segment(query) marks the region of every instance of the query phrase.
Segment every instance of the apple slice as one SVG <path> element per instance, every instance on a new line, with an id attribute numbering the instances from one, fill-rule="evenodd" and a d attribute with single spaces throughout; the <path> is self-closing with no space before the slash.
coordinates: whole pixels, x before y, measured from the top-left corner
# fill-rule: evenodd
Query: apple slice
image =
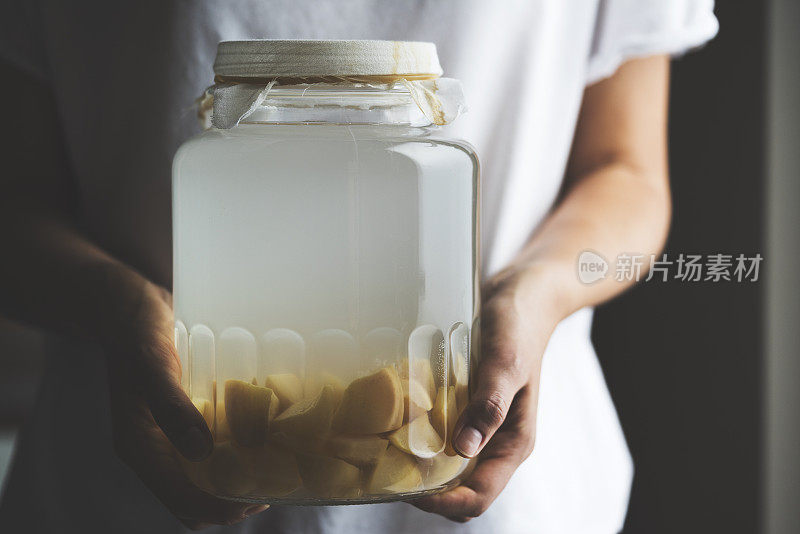
<path id="1" fill-rule="evenodd" d="M 356 467 L 340 459 L 319 455 L 312 455 L 299 453 L 297 459 L 300 475 L 305 486 L 315 496 L 323 498 L 346 497 L 357 497 L 362 493 L 361 486 L 361 471 Z"/>
<path id="2" fill-rule="evenodd" d="M 280 411 L 286 410 L 291 405 L 303 399 L 303 385 L 298 376 L 292 373 L 282 373 L 280 374 L 273 374 L 266 377 L 264 385 L 275 393 L 280 402 Z"/>
<path id="3" fill-rule="evenodd" d="M 231 434 L 227 419 L 225 408 L 225 404 L 222 402 L 218 402 L 215 417 L 216 417 L 215 436 L 214 435 L 215 442 L 223 442 L 231 440 Z"/>
<path id="4" fill-rule="evenodd" d="M 322 388 L 327 385 L 331 387 L 334 394 L 337 404 L 341 401 L 345 387 L 343 381 L 337 376 L 328 372 L 324 371 L 314 374 L 307 374 L 304 385 L 304 398 L 313 398 L 317 396 Z"/>
<path id="5" fill-rule="evenodd" d="M 469 330 L 464 323 L 459 322 L 454 325 L 450 332 L 450 348 L 449 385 L 456 387 L 456 403 L 459 411 L 463 409 L 466 405 L 468 400 L 468 385 L 470 370 L 470 334 Z"/>
<path id="6" fill-rule="evenodd" d="M 251 468 L 255 479 L 255 488 L 253 492 L 263 497 L 283 497 L 297 490 L 302 484 L 295 455 L 285 449 L 268 443 L 264 449 L 250 449 Z"/>
<path id="7" fill-rule="evenodd" d="M 469 402 L 469 396 L 468 385 L 459 383 L 455 385 L 454 395 L 457 414 L 458 414 L 465 409 Z"/>
<path id="8" fill-rule="evenodd" d="M 431 425 L 427 413 L 415 419 L 410 423 L 404 425 L 389 436 L 389 441 L 396 447 L 402 451 L 420 458 L 432 458 L 444 450 L 444 443 L 438 432 Z"/>
<path id="9" fill-rule="evenodd" d="M 306 398 L 294 404 L 275 418 L 272 423 L 273 430 L 291 436 L 320 437 L 326 434 L 330 429 L 332 418 L 337 405 L 337 395 L 332 385 L 324 385 L 316 396 L 312 398 Z"/>
<path id="10" fill-rule="evenodd" d="M 436 393 L 436 383 L 430 361 L 428 359 L 412 358 L 410 366 L 408 358 L 398 365 L 398 373 L 403 382 L 412 379 L 416 380 L 427 392 L 429 397 L 433 399 Z"/>
<path id="11" fill-rule="evenodd" d="M 242 450 L 230 442 L 215 444 L 213 454 L 207 459 L 200 463 L 204 466 L 207 479 L 215 493 L 225 496 L 241 496 L 251 493 L 256 487 L 256 481 L 252 474 L 252 465 Z"/>
<path id="12" fill-rule="evenodd" d="M 367 486 L 368 492 L 372 494 L 387 493 L 399 493 L 413 491 L 419 488 L 422 482 L 421 475 L 414 458 L 390 445 L 379 459 L 371 475 Z"/>
<path id="13" fill-rule="evenodd" d="M 463 472 L 467 466 L 469 460 L 459 456 L 437 455 L 420 466 L 425 488 L 433 488 L 441 486 L 450 482 Z"/>
<path id="14" fill-rule="evenodd" d="M 212 383 L 212 402 L 216 408 L 215 413 L 215 424 L 212 428 L 215 443 L 221 443 L 231 440 L 230 430 L 227 421 L 225 410 L 225 406 L 222 397 L 218 393 L 216 379 Z"/>
<path id="15" fill-rule="evenodd" d="M 407 380 L 401 380 L 404 398 L 404 410 L 403 421 L 406 422 L 415 419 L 421 415 L 425 414 L 433 408 L 433 403 L 432 398 L 425 387 L 420 384 L 416 379 L 411 378 Z"/>
<path id="16" fill-rule="evenodd" d="M 234 442 L 245 447 L 258 447 L 265 443 L 270 421 L 274 418 L 278 411 L 279 401 L 272 390 L 264 387 L 257 386 L 241 380 L 226 380 L 225 385 L 225 412 Z"/>
<path id="17" fill-rule="evenodd" d="M 209 428 L 209 429 L 213 429 L 214 418 L 214 414 L 212 402 L 206 398 L 200 397 L 193 397 L 192 401 L 196 408 L 200 412 Z"/>
<path id="18" fill-rule="evenodd" d="M 395 430 L 401 426 L 404 412 L 402 386 L 396 370 L 393 366 L 387 366 L 370 375 L 355 380 L 345 389 L 341 404 L 334 418 L 333 427 L 339 432 L 354 434 L 375 434 Z"/>
<path id="19" fill-rule="evenodd" d="M 453 432 L 458 416 L 458 411 L 456 403 L 456 389 L 453 385 L 447 388 L 439 387 L 432 411 L 430 413 L 430 418 L 432 425 L 444 440 L 445 444 L 444 452 L 449 456 L 453 456 L 458 455 L 452 446 Z"/>
<path id="20" fill-rule="evenodd" d="M 231 440 L 231 435 L 229 426 L 227 420 L 224 402 L 218 403 L 215 415 L 216 419 L 216 425 L 214 429 L 214 440 L 218 443 L 229 441 Z"/>
<path id="21" fill-rule="evenodd" d="M 216 445 L 212 454 L 208 459 L 197 463 L 185 461 L 190 469 L 189 476 L 195 484 L 206 490 L 226 496 L 236 496 L 251 495 L 265 497 L 282 497 L 298 489 L 302 485 L 294 455 L 279 447 L 269 444 L 264 449 L 244 448 L 230 442 L 225 442 Z"/>
<path id="22" fill-rule="evenodd" d="M 385 451 L 388 445 L 388 440 L 375 436 L 337 436 L 330 438 L 327 444 L 327 449 L 332 455 L 357 466 L 363 467 L 374 465 L 378 459 Z"/>
<path id="23" fill-rule="evenodd" d="M 271 433 L 268 437 L 268 443 L 272 444 L 294 453 L 323 454 L 327 454 L 327 440 L 322 436 L 296 435 L 288 435 L 283 432 Z"/>

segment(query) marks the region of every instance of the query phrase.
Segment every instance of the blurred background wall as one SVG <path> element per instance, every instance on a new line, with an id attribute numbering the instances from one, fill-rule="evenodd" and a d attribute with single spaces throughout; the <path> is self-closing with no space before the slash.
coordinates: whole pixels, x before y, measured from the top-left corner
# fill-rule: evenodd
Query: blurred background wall
<path id="1" fill-rule="evenodd" d="M 634 458 L 636 471 L 625 532 L 638 533 L 714 532 L 786 534 L 800 532 L 800 431 L 800 397 L 796 383 L 800 376 L 800 359 L 797 263 L 800 259 L 800 166 L 797 161 L 800 148 L 800 76 L 800 2 L 789 0 L 766 2 L 717 1 L 720 35 L 703 50 L 674 62 L 670 136 L 674 215 L 666 253 L 674 260 L 678 254 L 762 254 L 765 258 L 758 283 L 673 281 L 641 284 L 631 292 L 599 309 L 592 334 Z"/>
<path id="2" fill-rule="evenodd" d="M 768 15 L 768 31 L 767 156 L 767 250 L 770 258 L 766 282 L 765 334 L 766 338 L 764 434 L 763 511 L 762 523 L 767 534 L 786 534 L 800 532 L 800 386 L 800 269 L 800 139 L 800 3 L 796 0 L 773 0 Z"/>

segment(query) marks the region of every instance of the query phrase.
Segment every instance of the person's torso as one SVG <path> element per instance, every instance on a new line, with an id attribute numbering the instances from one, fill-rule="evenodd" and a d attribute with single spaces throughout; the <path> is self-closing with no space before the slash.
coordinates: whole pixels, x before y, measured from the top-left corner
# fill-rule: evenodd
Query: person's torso
<path id="1" fill-rule="evenodd" d="M 175 2 L 111 4 L 93 1 L 49 5 L 44 12 L 43 26 L 52 78 L 84 223 L 94 239 L 110 251 L 167 286 L 171 278 L 170 170 L 172 157 L 180 144 L 199 131 L 193 102 L 213 79 L 212 67 L 217 41 L 253 38 L 357 38 L 435 41 L 446 76 L 462 80 L 470 111 L 449 128 L 448 136 L 464 139 L 476 147 L 482 166 L 483 273 L 495 271 L 512 257 L 553 202 L 559 190 L 583 90 L 598 0 L 532 0 L 495 3 L 478 0 L 319 1 L 303 0 L 246 1 L 225 3 Z"/>

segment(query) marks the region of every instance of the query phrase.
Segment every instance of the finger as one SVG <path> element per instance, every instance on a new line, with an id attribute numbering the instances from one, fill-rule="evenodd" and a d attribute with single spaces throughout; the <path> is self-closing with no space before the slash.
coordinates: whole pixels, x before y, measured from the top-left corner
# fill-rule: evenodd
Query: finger
<path id="1" fill-rule="evenodd" d="M 165 434 L 179 452 L 188 459 L 198 461 L 208 456 L 213 448 L 213 439 L 204 419 L 180 386 L 182 372 L 179 355 L 174 344 L 174 329 L 172 309 L 169 304 L 170 294 L 163 288 L 137 278 L 129 290 L 130 295 L 125 301 L 125 314 L 130 318 L 130 327 L 112 346 L 112 353 L 109 362 L 110 372 L 117 378 L 113 383 L 123 385 L 144 398 L 154 418 Z"/>
<path id="2" fill-rule="evenodd" d="M 209 494 L 198 488 L 188 479 L 180 480 L 174 479 L 169 482 L 170 487 L 154 491 L 159 499 L 178 517 L 191 528 L 200 529 L 212 524 L 223 525 L 233 525 L 268 509 L 268 505 L 254 505 L 220 499 Z"/>
<path id="3" fill-rule="evenodd" d="M 244 510 L 243 514 L 240 517 L 215 523 L 199 521 L 188 519 L 179 519 L 185 526 L 191 530 L 199 531 L 212 526 L 220 524 L 229 525 L 234 525 L 252 516 L 262 512 L 268 509 L 270 505 L 254 505 Z"/>
<path id="4" fill-rule="evenodd" d="M 242 517 L 228 524 L 234 524 L 244 520 L 252 516 L 267 510 L 269 507 L 269 505 L 264 504 L 262 505 L 254 505 L 244 510 Z"/>
<path id="5" fill-rule="evenodd" d="M 447 492 L 426 497 L 410 503 L 427 512 L 438 514 L 457 521 L 477 517 L 483 514 L 505 486 L 518 465 L 511 457 L 498 457 L 485 460 L 481 459 L 469 480 Z"/>
<path id="6" fill-rule="evenodd" d="M 264 511 L 268 509 L 268 505 L 253 506 L 245 503 L 223 500 L 206 493 L 187 480 L 188 484 L 176 487 L 175 491 L 180 493 L 179 497 L 175 492 L 165 498 L 159 497 L 175 515 L 185 521 L 193 521 L 198 525 L 207 524 L 232 525 L 240 522 L 251 516 Z M 195 528 L 205 528 L 200 526 Z"/>
<path id="7" fill-rule="evenodd" d="M 189 460 L 198 461 L 208 456 L 213 448 L 213 437 L 203 417 L 180 386 L 180 366 L 177 353 L 171 338 L 163 337 L 152 341 L 142 349 L 142 387 L 141 392 L 155 421 L 170 441 L 181 454 Z"/>
<path id="8" fill-rule="evenodd" d="M 197 522 L 199 521 L 179 519 L 179 521 L 190 530 L 197 531 L 213 526 L 213 523 Z"/>
<path id="9" fill-rule="evenodd" d="M 413 505 L 425 511 L 438 514 L 455 521 L 462 522 L 483 514 L 506 486 L 512 475 L 532 450 L 535 435 L 536 393 L 529 388 L 524 388 L 517 396 L 512 409 L 513 414 L 508 422 L 513 428 L 504 428 L 497 433 L 481 454 L 474 470 L 460 485 L 447 492 L 426 497 L 409 502 Z"/>
<path id="10" fill-rule="evenodd" d="M 470 458 L 476 456 L 485 446 L 505 420 L 509 409 L 517 392 L 527 380 L 527 372 L 523 370 L 524 365 L 512 349 L 507 349 L 496 343 L 489 346 L 478 368 L 476 389 L 469 403 L 460 416 L 453 430 L 453 447 L 460 455 Z"/>
<path id="11" fill-rule="evenodd" d="M 115 449 L 120 457 L 128 464 L 144 483 L 169 510 L 191 528 L 201 528 L 201 524 L 233 524 L 265 509 L 263 506 L 220 499 L 205 492 L 196 486 L 185 474 L 174 452 L 173 446 L 166 440 L 164 435 L 157 426 L 144 405 L 128 398 L 123 400 L 119 395 L 115 395 L 114 410 L 125 410 L 114 414 L 115 427 L 114 432 Z"/>

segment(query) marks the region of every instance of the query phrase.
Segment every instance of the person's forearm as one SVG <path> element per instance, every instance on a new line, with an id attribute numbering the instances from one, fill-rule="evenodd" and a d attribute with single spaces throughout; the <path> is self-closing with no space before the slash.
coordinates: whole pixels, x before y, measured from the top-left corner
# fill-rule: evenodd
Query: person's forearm
<path id="1" fill-rule="evenodd" d="M 0 313 L 8 318 L 65 333 L 100 340 L 116 320 L 114 310 L 119 309 L 120 298 L 134 298 L 136 284 L 147 284 L 146 280 L 94 244 L 66 220 L 48 209 L 36 206 L 5 206 L 0 215 L 0 250 L 4 250 L 4 261 L 0 262 Z"/>
<path id="2" fill-rule="evenodd" d="M 502 285 L 504 280 L 513 280 L 518 297 L 534 306 L 540 306 L 543 300 L 552 307 L 558 320 L 583 307 L 599 304 L 621 293 L 633 282 L 615 281 L 613 262 L 620 253 L 641 254 L 649 260 L 649 255 L 658 253 L 662 249 L 668 229 L 670 216 L 670 199 L 665 176 L 641 176 L 644 171 L 620 162 L 612 162 L 588 172 L 578 179 L 563 201 L 544 222 L 511 265 L 494 278 L 496 284 Z M 587 250 L 599 253 L 609 262 L 609 271 L 605 278 L 592 284 L 583 284 L 578 277 L 577 266 L 579 254 Z M 642 273 L 646 271 L 649 261 L 644 261 Z"/>

